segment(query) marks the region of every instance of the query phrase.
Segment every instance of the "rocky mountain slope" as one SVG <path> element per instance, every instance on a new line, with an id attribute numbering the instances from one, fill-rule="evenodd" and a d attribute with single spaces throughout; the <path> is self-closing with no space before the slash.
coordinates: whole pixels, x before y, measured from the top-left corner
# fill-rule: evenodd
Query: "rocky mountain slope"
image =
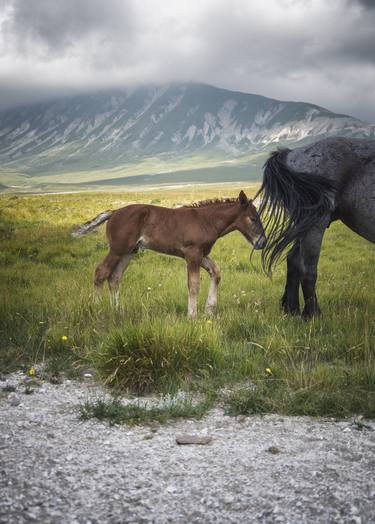
<path id="1" fill-rule="evenodd" d="M 191 158 L 195 155 L 231 159 L 273 147 L 277 144 L 292 144 L 329 135 L 365 137 L 375 137 L 375 125 L 369 125 L 349 116 L 336 114 L 318 106 L 306 103 L 279 101 L 257 95 L 234 92 L 206 85 L 186 83 L 163 86 L 149 86 L 128 90 L 114 90 L 95 94 L 81 95 L 0 112 L 0 160 L 2 169 L 15 170 L 31 176 L 43 173 L 53 174 L 95 169 L 108 169 L 154 157 L 161 159 Z"/>

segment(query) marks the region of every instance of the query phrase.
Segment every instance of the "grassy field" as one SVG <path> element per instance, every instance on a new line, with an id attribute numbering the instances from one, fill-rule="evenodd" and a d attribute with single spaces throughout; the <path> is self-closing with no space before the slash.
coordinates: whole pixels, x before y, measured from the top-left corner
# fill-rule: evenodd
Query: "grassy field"
<path id="1" fill-rule="evenodd" d="M 98 191 L 114 192 L 125 188 L 130 190 L 142 188 L 147 190 L 151 185 L 159 187 L 163 184 L 170 186 L 179 184 L 212 183 L 233 182 L 258 180 L 260 170 L 267 156 L 267 152 L 256 152 L 231 159 L 215 154 L 180 156 L 150 157 L 114 167 L 97 166 L 91 169 L 84 168 L 74 171 L 60 170 L 42 173 L 26 166 L 17 168 L 0 168 L 0 191 L 14 193 L 34 193 L 78 191 Z"/>
<path id="2" fill-rule="evenodd" d="M 0 372 L 20 368 L 27 370 L 44 363 L 41 373 L 56 381 L 62 373 L 79 373 L 89 368 L 115 390 L 124 389 L 137 394 L 156 392 L 173 395 L 181 389 L 198 396 L 206 407 L 215 402 L 223 403 L 230 414 L 275 412 L 293 414 L 343 416 L 354 413 L 375 417 L 375 297 L 373 283 L 375 246 L 353 234 L 341 224 L 333 224 L 327 232 L 322 252 L 318 290 L 324 316 L 309 322 L 284 316 L 278 307 L 285 276 L 284 264 L 277 268 L 271 281 L 261 271 L 258 252 L 249 263 L 250 250 L 246 241 L 236 232 L 218 241 L 211 255 L 223 269 L 218 314 L 214 319 L 205 318 L 203 310 L 208 288 L 208 277 L 202 273 L 199 319 L 193 321 L 186 319 L 187 301 L 186 271 L 184 261 L 150 252 L 137 255 L 125 275 L 121 290 L 121 308 L 111 309 L 107 295 L 96 302 L 92 287 L 93 270 L 107 252 L 103 227 L 82 239 L 73 239 L 70 235 L 73 225 L 90 219 L 100 211 L 136 202 L 154 203 L 167 206 L 214 196 L 232 196 L 236 193 L 220 186 L 146 192 L 77 194 L 33 196 L 2 196 L 0 200 L 0 287 Z M 254 186 L 247 189 L 249 196 L 255 192 Z"/>

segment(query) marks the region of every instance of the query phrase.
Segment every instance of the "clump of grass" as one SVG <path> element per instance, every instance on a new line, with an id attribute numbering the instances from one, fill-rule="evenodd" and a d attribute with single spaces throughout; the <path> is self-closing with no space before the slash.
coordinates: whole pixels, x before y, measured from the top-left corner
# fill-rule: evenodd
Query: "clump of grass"
<path id="1" fill-rule="evenodd" d="M 152 407 L 148 408 L 139 404 L 122 404 L 118 398 L 112 398 L 109 400 L 99 398 L 93 401 L 87 401 L 79 406 L 80 419 L 85 420 L 95 418 L 101 421 L 106 421 L 111 425 L 119 424 L 136 425 L 158 423 L 164 423 L 170 420 L 180 418 L 201 418 L 207 411 L 212 403 L 206 400 L 195 405 L 191 400 L 185 400 L 173 402 L 162 408 L 158 407 Z"/>
<path id="2" fill-rule="evenodd" d="M 321 384 L 321 388 L 312 386 L 304 389 L 295 389 L 288 384 L 287 380 L 279 382 L 272 380 L 257 382 L 253 388 L 243 388 L 232 393 L 224 401 L 226 413 L 231 416 L 276 413 L 295 416 L 325 416 L 341 418 L 360 413 L 366 417 L 373 418 L 375 414 L 375 392 L 356 387 L 352 388 L 338 387 L 333 389 L 327 384 Z"/>
<path id="3" fill-rule="evenodd" d="M 222 366 L 223 354 L 220 342 L 215 331 L 198 322 L 194 323 L 184 319 L 173 321 L 157 319 L 137 324 L 128 324 L 121 329 L 115 329 L 94 355 L 93 364 L 108 385 L 140 394 L 152 391 L 174 392 L 186 381 L 192 381 L 210 376 L 215 376 Z"/>
<path id="4" fill-rule="evenodd" d="M 224 399 L 225 414 L 232 416 L 243 415 L 249 415 L 264 414 L 273 412 L 275 408 L 275 401 L 277 389 L 276 385 L 274 381 L 268 381 L 264 382 L 259 382 L 248 387 L 237 389 Z"/>

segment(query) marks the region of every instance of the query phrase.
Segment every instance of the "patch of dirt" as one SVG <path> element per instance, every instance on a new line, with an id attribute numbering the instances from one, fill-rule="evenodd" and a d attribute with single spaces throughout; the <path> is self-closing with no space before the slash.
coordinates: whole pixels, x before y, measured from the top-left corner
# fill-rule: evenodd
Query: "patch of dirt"
<path id="1" fill-rule="evenodd" d="M 10 524 L 32 522 L 55 523 L 100 523 L 153 522 L 157 523 L 226 522 L 285 522 L 292 523 L 323 522 L 360 523 L 375 522 L 375 422 L 363 421 L 358 425 L 349 420 L 339 422 L 298 417 L 264 416 L 229 418 L 219 408 L 200 421 L 183 420 L 155 428 L 143 427 L 114 427 L 92 420 L 84 422 L 79 420 L 77 405 L 104 393 L 99 386 L 91 382 L 66 381 L 59 385 L 44 383 L 31 394 L 26 395 L 20 386 L 21 374 L 13 374 L 0 381 L 0 483 L 0 522 Z M 179 434 L 213 438 L 205 445 L 177 445 L 176 438 Z M 17 405 L 14 392 L 20 401 Z"/>

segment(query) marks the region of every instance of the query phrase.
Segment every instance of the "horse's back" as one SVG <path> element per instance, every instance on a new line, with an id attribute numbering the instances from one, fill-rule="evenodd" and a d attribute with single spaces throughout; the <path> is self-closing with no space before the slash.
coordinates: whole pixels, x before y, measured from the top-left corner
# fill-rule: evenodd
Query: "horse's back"
<path id="1" fill-rule="evenodd" d="M 328 138 L 291 150 L 286 157 L 286 161 L 287 167 L 294 171 L 314 175 L 319 175 L 339 183 L 340 178 L 350 171 L 355 170 L 360 162 L 359 156 L 356 152 L 356 145 L 354 140 L 338 137 Z M 375 141 L 373 141 L 374 145 L 374 153 L 375 151 Z"/>

